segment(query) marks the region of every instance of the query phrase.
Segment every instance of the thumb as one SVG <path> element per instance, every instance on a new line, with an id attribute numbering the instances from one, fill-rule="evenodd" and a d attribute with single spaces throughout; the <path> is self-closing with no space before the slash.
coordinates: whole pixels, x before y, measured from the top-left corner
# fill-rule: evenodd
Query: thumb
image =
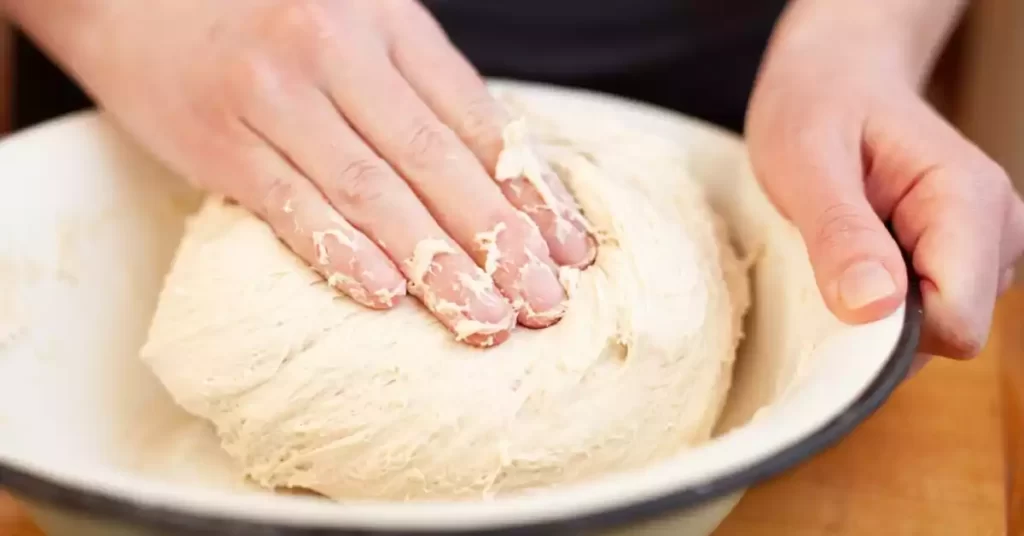
<path id="1" fill-rule="evenodd" d="M 774 201 L 797 227 L 806 245 L 819 289 L 826 304 L 838 318 L 849 323 L 861 323 L 879 319 L 889 314 L 903 302 L 907 287 L 907 267 L 897 243 L 873 209 L 865 194 L 859 145 L 855 137 L 843 141 L 837 133 L 830 136 L 800 137 L 805 142 L 799 150 L 773 150 L 762 163 L 762 180 Z"/>
<path id="2" fill-rule="evenodd" d="M 890 313 L 904 301 L 907 285 L 906 264 L 896 242 L 870 205 L 862 191 L 845 193 L 839 189 L 808 198 L 805 204 L 793 210 L 793 219 L 805 241 L 818 285 L 826 304 L 842 320 L 854 323 L 876 320 Z"/>

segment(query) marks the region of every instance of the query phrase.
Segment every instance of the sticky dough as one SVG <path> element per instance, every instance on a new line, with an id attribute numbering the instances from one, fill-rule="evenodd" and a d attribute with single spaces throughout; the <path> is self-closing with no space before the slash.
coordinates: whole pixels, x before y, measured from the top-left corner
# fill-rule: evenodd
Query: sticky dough
<path id="1" fill-rule="evenodd" d="M 614 143 L 593 135 L 586 141 L 565 140 L 551 126 L 536 134 L 535 153 L 511 146 L 502 157 L 503 171 L 517 166 L 514 157 L 522 154 L 558 171 L 601 241 L 596 263 L 581 273 L 563 269 L 560 277 L 571 292 L 566 317 L 545 330 L 517 329 L 506 343 L 484 351 L 461 344 L 411 297 L 387 312 L 371 311 L 339 295 L 275 238 L 268 226 L 239 208 L 211 196 L 190 220 L 164 287 L 142 356 L 181 407 L 213 424 L 227 453 L 243 466 L 247 477 L 264 486 L 306 488 L 336 499 L 480 499 L 578 481 L 655 462 L 707 440 L 723 405 L 749 296 L 745 266 L 728 243 L 726 228 L 706 203 L 698 185 L 688 179 L 684 160 L 646 156 L 641 147 L 622 151 L 623 132 L 615 132 Z M 523 131 L 507 132 L 506 139 L 522 139 Z"/>

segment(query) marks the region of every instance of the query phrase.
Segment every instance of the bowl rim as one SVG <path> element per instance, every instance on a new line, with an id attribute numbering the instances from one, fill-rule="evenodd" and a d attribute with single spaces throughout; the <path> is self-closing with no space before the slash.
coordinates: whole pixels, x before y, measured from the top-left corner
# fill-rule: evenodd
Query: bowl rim
<path id="1" fill-rule="evenodd" d="M 724 497 L 771 478 L 813 457 L 838 442 L 878 409 L 907 375 L 917 350 L 923 316 L 921 293 L 913 275 L 909 282 L 899 335 L 889 355 L 875 377 L 848 406 L 812 433 L 755 463 L 726 472 L 706 482 L 690 484 L 651 497 L 629 501 L 598 511 L 541 519 L 528 519 L 494 527 L 446 527 L 403 529 L 346 528 L 315 521 L 300 524 L 252 520 L 226 514 L 198 513 L 179 507 L 136 501 L 106 490 L 92 489 L 84 485 L 61 482 L 57 477 L 19 468 L 0 460 L 0 486 L 31 502 L 65 511 L 122 522 L 138 527 L 173 533 L 204 534 L 247 534 L 285 536 L 351 535 L 438 536 L 445 534 L 479 534 L 498 536 L 590 533 L 602 529 L 655 520 L 672 513 L 693 508 Z M 637 104 L 648 110 L 662 111 L 673 117 L 683 117 L 721 135 L 734 136 L 719 127 L 649 104 L 578 88 L 565 88 L 534 83 L 492 79 L 499 87 L 523 85 L 565 90 Z"/>

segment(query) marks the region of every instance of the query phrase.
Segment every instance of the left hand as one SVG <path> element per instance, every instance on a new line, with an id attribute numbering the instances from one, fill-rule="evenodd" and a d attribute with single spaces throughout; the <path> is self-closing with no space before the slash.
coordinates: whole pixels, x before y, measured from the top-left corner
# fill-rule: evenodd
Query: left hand
<path id="1" fill-rule="evenodd" d="M 923 70 L 907 61 L 897 43 L 866 31 L 841 32 L 842 22 L 830 21 L 819 35 L 795 13 L 779 26 L 768 52 L 748 112 L 746 134 L 755 171 L 771 199 L 799 229 L 805 241 L 823 299 L 837 317 L 852 324 L 874 320 L 891 313 L 905 299 L 909 277 L 901 248 L 911 253 L 911 268 L 919 275 L 925 315 L 918 367 L 931 355 L 966 359 L 979 353 L 987 340 L 996 297 L 1010 286 L 1015 263 L 1024 249 L 1024 205 L 1003 170 L 930 107 L 917 90 Z M 895 239 L 886 228 L 885 221 L 892 222 Z"/>

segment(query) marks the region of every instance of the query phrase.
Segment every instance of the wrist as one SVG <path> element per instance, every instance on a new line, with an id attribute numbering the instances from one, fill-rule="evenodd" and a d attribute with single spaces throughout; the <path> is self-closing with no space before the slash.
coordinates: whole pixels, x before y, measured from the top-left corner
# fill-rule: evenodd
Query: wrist
<path id="1" fill-rule="evenodd" d="M 793 0 L 777 26 L 765 58 L 765 64 L 785 62 L 790 59 L 803 62 L 823 61 L 834 67 L 862 72 L 866 69 L 902 79 L 916 87 L 923 83 L 966 6 L 966 0 L 867 0 L 852 2 L 844 0 Z"/>

